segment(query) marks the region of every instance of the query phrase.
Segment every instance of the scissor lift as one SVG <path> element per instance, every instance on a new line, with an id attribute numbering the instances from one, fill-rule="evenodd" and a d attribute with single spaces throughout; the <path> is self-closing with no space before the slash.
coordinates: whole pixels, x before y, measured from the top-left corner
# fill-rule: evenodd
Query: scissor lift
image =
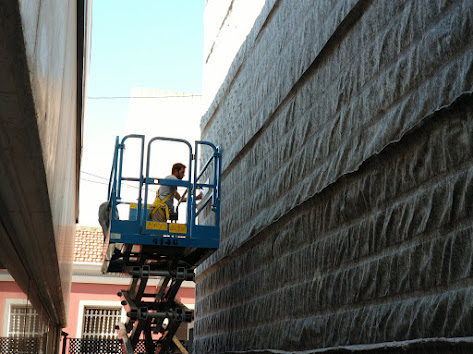
<path id="1" fill-rule="evenodd" d="M 119 331 L 126 354 L 135 353 L 136 346 L 142 337 L 145 341 L 146 353 L 164 353 L 178 349 L 184 351 L 181 345 L 174 336 L 181 322 L 192 322 L 194 313 L 174 299 L 183 281 L 194 281 L 194 269 L 205 259 L 219 247 L 220 195 L 221 149 L 209 142 L 197 141 L 194 150 L 186 140 L 156 137 L 149 141 L 146 153 L 146 171 L 143 175 L 145 156 L 145 135 L 127 135 L 120 141 L 117 137 L 108 193 L 110 209 L 108 227 L 105 231 L 104 257 L 102 271 L 127 273 L 132 276 L 131 287 L 118 293 L 127 312 L 127 322 L 119 324 Z M 187 177 L 180 180 L 158 178 L 150 175 L 151 153 L 153 145 L 156 141 L 181 143 L 188 147 L 189 157 L 187 168 Z M 150 185 L 158 188 L 161 184 L 184 188 L 187 195 L 186 222 L 153 222 L 149 217 L 151 208 L 148 199 Z M 138 178 L 122 176 L 125 146 L 131 139 L 137 139 L 140 147 L 139 170 Z M 132 182 L 139 185 L 136 203 L 123 202 L 121 195 L 124 182 Z M 162 280 L 154 293 L 145 293 L 149 278 L 158 277 Z M 125 220 L 118 217 L 118 206 L 125 203 L 129 203 L 129 217 Z M 196 168 L 200 158 L 199 154 L 204 148 L 208 158 L 198 173 Z M 201 213 L 206 215 L 206 224 L 199 223 L 198 218 Z M 197 202 L 197 192 L 201 189 L 205 190 L 201 201 Z"/>

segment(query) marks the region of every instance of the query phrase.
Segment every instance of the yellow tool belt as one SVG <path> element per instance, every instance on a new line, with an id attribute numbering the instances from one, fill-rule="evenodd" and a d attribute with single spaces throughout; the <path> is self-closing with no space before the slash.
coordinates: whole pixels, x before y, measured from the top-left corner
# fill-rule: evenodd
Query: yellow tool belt
<path id="1" fill-rule="evenodd" d="M 159 189 L 156 194 L 156 196 L 155 200 L 152 205 L 153 208 L 150 215 L 151 219 L 155 213 L 155 212 L 159 211 L 163 217 L 165 217 L 167 221 L 168 220 L 170 219 L 170 213 L 168 205 L 166 203 L 167 200 L 173 196 L 176 191 L 174 191 L 168 195 L 162 200 L 159 197 Z"/>

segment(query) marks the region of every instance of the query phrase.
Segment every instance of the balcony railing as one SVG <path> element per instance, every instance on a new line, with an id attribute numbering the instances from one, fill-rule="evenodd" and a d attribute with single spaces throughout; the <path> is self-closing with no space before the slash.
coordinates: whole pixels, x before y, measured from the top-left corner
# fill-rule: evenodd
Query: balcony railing
<path id="1" fill-rule="evenodd" d="M 93 339 L 71 338 L 66 338 L 66 347 L 62 349 L 61 354 L 123 354 L 124 352 L 121 339 Z M 0 337 L 0 354 L 45 354 L 44 342 L 43 338 L 22 338 Z M 135 353 L 145 353 L 145 340 L 140 340 L 135 349 Z M 184 347 L 187 343 L 183 342 Z"/>
<path id="2" fill-rule="evenodd" d="M 90 354 L 121 354 L 125 353 L 122 343 L 121 339 L 91 339 L 71 338 L 67 338 L 65 351 L 64 349 L 62 354 L 81 354 L 85 353 Z M 145 344 L 145 340 L 140 340 L 137 344 L 135 349 L 135 353 L 143 353 L 146 351 Z M 187 343 L 181 343 L 185 346 Z"/>
<path id="3" fill-rule="evenodd" d="M 21 338 L 9 337 L 0 337 L 0 353 L 4 354 L 44 354 L 45 350 L 44 345 L 45 343 L 42 337 Z"/>

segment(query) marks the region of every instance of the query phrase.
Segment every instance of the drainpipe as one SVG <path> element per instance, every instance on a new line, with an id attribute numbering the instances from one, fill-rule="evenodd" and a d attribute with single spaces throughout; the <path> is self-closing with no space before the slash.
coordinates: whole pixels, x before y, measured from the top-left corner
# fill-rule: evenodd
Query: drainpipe
<path id="1" fill-rule="evenodd" d="M 62 350 L 62 354 L 66 354 L 66 345 L 68 333 L 67 333 L 63 331 L 62 330 L 61 334 L 63 337 Z"/>

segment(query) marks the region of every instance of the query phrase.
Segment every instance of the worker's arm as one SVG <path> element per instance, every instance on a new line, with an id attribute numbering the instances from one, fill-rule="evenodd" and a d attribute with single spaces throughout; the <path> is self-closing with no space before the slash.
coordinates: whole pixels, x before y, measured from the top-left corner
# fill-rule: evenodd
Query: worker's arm
<path id="1" fill-rule="evenodd" d="M 181 198 L 180 194 L 176 191 L 174 195 L 175 198 L 178 202 Z M 198 200 L 202 199 L 202 193 L 200 193 L 200 194 L 196 196 L 196 200 Z M 182 202 L 186 202 L 187 200 L 188 199 L 184 196 L 181 201 Z"/>
<path id="2" fill-rule="evenodd" d="M 180 194 L 176 191 L 174 195 L 175 198 L 178 202 L 181 198 Z M 187 198 L 184 196 L 181 202 L 186 202 Z"/>

